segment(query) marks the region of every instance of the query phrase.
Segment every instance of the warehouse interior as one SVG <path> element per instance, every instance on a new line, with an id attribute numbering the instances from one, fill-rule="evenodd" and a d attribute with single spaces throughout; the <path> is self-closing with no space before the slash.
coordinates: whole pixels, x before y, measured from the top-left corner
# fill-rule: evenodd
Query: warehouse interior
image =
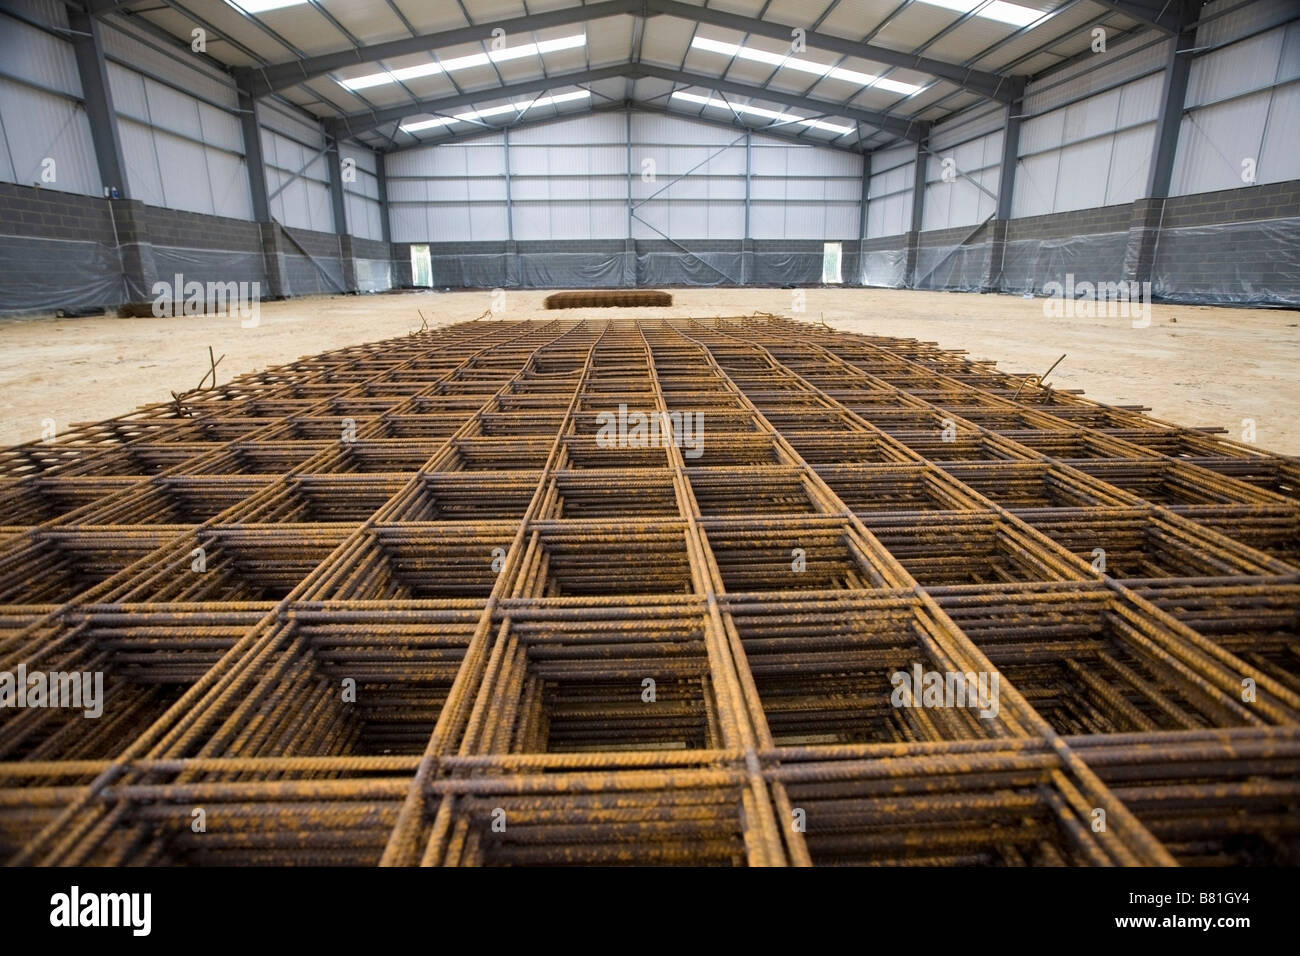
<path id="1" fill-rule="evenodd" d="M 264 297 L 379 291 L 412 286 L 499 288 L 836 284 L 890 288 L 1037 293 L 1067 272 L 1151 284 L 1158 301 L 1293 306 L 1300 302 L 1296 257 L 1299 160 L 1293 141 L 1300 28 L 1287 1 L 1011 3 L 757 0 L 720 7 L 666 0 L 418 5 L 273 0 L 172 2 L 9 0 L 3 5 L 3 150 L 0 154 L 4 281 L 0 313 L 115 306 L 152 297 L 152 284 L 180 272 L 198 281 L 260 281 Z M 414 275 L 412 250 L 428 246 L 429 272 Z"/>
<path id="2" fill-rule="evenodd" d="M 1300 345 L 1300 9 L 1285 0 L 0 0 L 0 533 L 0 860 L 18 866 L 1292 866 L 1300 864 Z M 75 707 L 57 704 L 55 674 L 80 691 Z"/>

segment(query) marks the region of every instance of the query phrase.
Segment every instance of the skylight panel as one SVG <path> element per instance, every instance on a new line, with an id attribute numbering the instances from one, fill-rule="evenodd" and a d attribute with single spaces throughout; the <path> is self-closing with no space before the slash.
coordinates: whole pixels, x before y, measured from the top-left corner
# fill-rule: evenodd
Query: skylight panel
<path id="1" fill-rule="evenodd" d="M 692 48 L 720 54 L 776 67 L 791 69 L 813 75 L 843 80 L 861 86 L 887 90 L 905 95 L 911 95 L 923 89 L 922 85 L 908 83 L 818 62 L 782 53 L 777 53 L 697 36 L 692 40 Z"/>
<path id="2" fill-rule="evenodd" d="M 340 85 L 353 91 L 445 72 L 453 72 L 537 55 L 541 55 L 586 46 L 586 33 L 550 40 L 482 52 L 443 60 L 439 63 L 432 62 L 374 73 L 339 81 Z M 276 2 L 276 0 L 261 0 L 261 2 Z"/>
<path id="3" fill-rule="evenodd" d="M 672 98 L 706 107 L 711 107 L 771 120 L 775 122 L 786 122 L 843 135 L 853 131 L 853 127 L 847 127 L 817 119 L 800 117 L 796 115 L 749 105 L 730 104 L 724 100 L 678 91 L 672 94 Z"/>
<path id="4" fill-rule="evenodd" d="M 410 133 L 450 125 L 457 122 L 474 123 L 483 119 L 515 112 L 522 112 L 528 109 L 542 106 L 553 105 L 589 98 L 591 94 L 586 89 L 573 92 L 536 98 L 498 106 L 471 110 L 448 117 L 439 117 L 402 124 L 399 128 L 403 131 Z"/>

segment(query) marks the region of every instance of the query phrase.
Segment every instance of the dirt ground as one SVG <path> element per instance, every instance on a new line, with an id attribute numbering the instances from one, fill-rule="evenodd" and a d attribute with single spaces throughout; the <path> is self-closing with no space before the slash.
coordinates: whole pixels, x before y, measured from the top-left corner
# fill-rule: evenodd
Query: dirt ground
<path id="1" fill-rule="evenodd" d="M 1300 378 L 1300 312 L 1155 305 L 1147 328 L 1134 328 L 1131 318 L 1047 318 L 1043 301 L 1010 296 L 859 289 L 808 289 L 804 312 L 797 311 L 793 292 L 779 289 L 672 290 L 675 306 L 661 309 L 543 311 L 545 292 L 509 291 L 497 318 L 739 315 L 761 310 L 857 332 L 922 339 L 998 362 L 1006 372 L 1041 374 L 1063 353 L 1066 357 L 1047 381 L 1058 388 L 1080 388 L 1099 402 L 1149 405 L 1154 416 L 1185 425 L 1225 427 L 1232 438 L 1242 438 L 1242 419 L 1254 419 L 1257 445 L 1276 453 L 1300 454 Z M 237 317 L 205 316 L 174 318 L 0 319 L 0 446 L 39 439 L 44 419 L 53 418 L 60 433 L 71 423 L 112 417 L 199 384 L 208 367 L 208 346 L 223 358 L 218 368 L 220 380 L 342 346 L 400 336 L 421 326 L 421 311 L 431 326 L 477 318 L 494 305 L 489 291 L 319 297 L 262 304 L 259 327 L 243 329 Z"/>

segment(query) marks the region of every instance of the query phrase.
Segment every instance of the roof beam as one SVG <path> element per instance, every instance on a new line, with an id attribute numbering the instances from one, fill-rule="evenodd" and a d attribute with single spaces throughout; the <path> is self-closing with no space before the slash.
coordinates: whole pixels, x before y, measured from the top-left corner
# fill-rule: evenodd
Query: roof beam
<path id="1" fill-rule="evenodd" d="M 641 13 L 644 0 L 600 0 L 595 3 L 538 13 L 373 44 L 260 68 L 239 68 L 233 71 L 240 86 L 257 96 L 269 94 L 344 67 L 469 43 L 490 40 L 495 29 L 502 29 L 508 35 L 600 19 L 622 14 Z M 111 7 L 114 0 L 96 0 Z"/>
<path id="2" fill-rule="evenodd" d="M 808 110 L 816 114 L 838 116 L 855 120 L 908 140 L 917 141 L 927 132 L 929 123 L 844 104 L 810 98 L 802 95 L 646 64 L 621 64 L 612 66 L 566 74 L 559 74 L 519 83 L 394 106 L 384 109 L 356 113 L 324 121 L 327 134 L 336 138 L 353 136 L 389 122 L 422 113 L 438 114 L 462 106 L 573 85 L 585 84 L 613 78 L 651 78 L 759 99 Z"/>
<path id="3" fill-rule="evenodd" d="M 1093 2 L 1169 34 L 1176 34 L 1181 31 L 1183 23 L 1183 12 L 1181 3 L 1165 0 L 1093 0 Z"/>
<path id="4" fill-rule="evenodd" d="M 806 46 L 926 73 L 997 101 L 1009 102 L 1016 97 L 1011 89 L 1010 77 L 962 66 L 945 61 L 808 30 L 805 34 Z M 795 26 L 745 16 L 714 8 L 697 6 L 675 0 L 644 0 L 649 14 L 661 14 L 790 42 Z"/>
<path id="5" fill-rule="evenodd" d="M 794 27 L 673 0 L 598 0 L 598 2 L 383 42 L 258 68 L 239 68 L 234 71 L 241 86 L 256 96 L 276 92 L 341 68 L 488 39 L 497 28 L 509 33 L 521 33 L 627 14 L 646 17 L 664 15 L 787 41 Z M 813 31 L 806 34 L 808 46 L 926 73 L 992 99 L 1007 103 L 1015 97 L 1007 90 L 1007 77 L 931 58 Z M 94 12 L 107 12 L 120 6 L 124 0 L 88 0 Z"/>

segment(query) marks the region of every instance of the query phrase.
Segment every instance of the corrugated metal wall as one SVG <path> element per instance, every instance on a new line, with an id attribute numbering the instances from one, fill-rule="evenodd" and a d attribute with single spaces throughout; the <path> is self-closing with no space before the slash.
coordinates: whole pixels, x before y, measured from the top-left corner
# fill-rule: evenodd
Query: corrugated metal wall
<path id="1" fill-rule="evenodd" d="M 595 240 L 627 239 L 629 186 L 635 214 L 630 236 L 637 239 L 745 239 L 746 146 L 745 134 L 680 118 L 633 112 L 629 148 L 627 115 L 620 113 L 596 113 L 511 131 L 507 148 L 503 135 L 397 152 L 386 157 L 393 240 L 399 242 Z M 858 233 L 862 165 L 860 156 L 755 134 L 750 159 L 750 237 L 754 239 L 855 239 Z M 507 221 L 508 197 L 514 223 Z M 509 157 L 509 185 L 506 179 L 506 153 Z"/>
<path id="2" fill-rule="evenodd" d="M 260 111 L 262 143 L 271 217 L 286 226 L 325 232 L 335 231 L 330 195 L 328 163 L 325 154 L 325 138 L 319 123 L 276 101 L 263 101 Z"/>
<path id="3" fill-rule="evenodd" d="M 867 224 L 866 233 L 868 237 L 897 236 L 911 230 L 911 212 L 916 169 L 916 149 L 912 144 L 893 149 L 877 151 L 871 156 L 871 172 L 868 187 Z"/>
<path id="4" fill-rule="evenodd" d="M 1197 30 L 1196 47 L 1226 44 L 1195 59 L 1190 69 L 1184 114 L 1171 184 L 1171 195 L 1183 195 L 1300 178 L 1300 152 L 1297 148 L 1296 122 L 1300 108 L 1300 22 L 1258 32 L 1261 25 L 1289 8 L 1294 13 L 1294 3 L 1268 2 L 1222 16 Z M 1229 6 L 1221 1 L 1204 8 L 1205 16 Z"/>
<path id="5" fill-rule="evenodd" d="M 1145 195 L 1161 96 L 1163 69 L 1172 40 L 1159 39 L 1146 32 L 1127 42 L 1091 55 L 1070 68 L 1037 83 L 1031 83 L 1026 92 L 1011 216 L 1017 218 L 1127 203 Z"/>
<path id="6" fill-rule="evenodd" d="M 383 240 L 382 209 L 380 204 L 377 171 L 378 156 L 371 150 L 349 144 L 342 144 L 340 156 L 343 164 L 351 160 L 354 179 L 344 170 L 343 183 L 347 232 L 354 236 L 376 240 Z"/>
<path id="7" fill-rule="evenodd" d="M 178 58 L 115 17 L 105 21 L 102 33 L 108 71 L 131 197 L 151 205 L 234 218 L 253 218 L 237 108 L 238 101 L 233 82 L 196 58 Z"/>
<path id="8" fill-rule="evenodd" d="M 80 104 L 82 91 L 72 45 L 59 37 L 0 12 L 0 147 L 0 180 L 98 196 L 104 191 L 96 162 L 88 119 Z M 13 6 L 37 21 L 66 29 L 68 20 L 63 5 L 55 0 L 28 0 Z"/>
<path id="9" fill-rule="evenodd" d="M 1004 110 L 995 105 L 976 109 L 951 122 L 936 126 L 930 137 L 925 176 L 925 193 L 922 230 L 935 230 L 976 224 L 990 217 L 995 212 L 1003 134 Z"/>

